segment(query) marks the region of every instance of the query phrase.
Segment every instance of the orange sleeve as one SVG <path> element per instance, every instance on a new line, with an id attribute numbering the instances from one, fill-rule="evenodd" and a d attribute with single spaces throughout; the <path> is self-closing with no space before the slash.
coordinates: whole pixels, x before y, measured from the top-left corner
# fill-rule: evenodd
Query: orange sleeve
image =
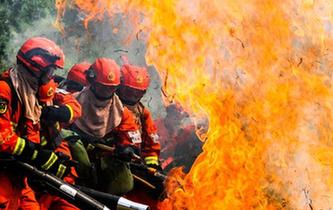
<path id="1" fill-rule="evenodd" d="M 72 123 L 81 116 L 81 106 L 78 101 L 74 98 L 74 96 L 69 93 L 65 93 L 57 92 L 55 94 L 54 100 L 54 104 L 59 105 L 63 105 L 67 106 L 70 110 L 71 114 L 71 117 L 69 123 Z"/>
<path id="2" fill-rule="evenodd" d="M 3 153 L 8 153 L 12 154 L 15 150 L 15 147 L 19 138 L 15 132 L 14 126 L 17 126 L 13 124 L 15 123 L 11 123 L 12 111 L 12 103 L 11 105 L 12 97 L 12 93 L 10 88 L 8 84 L 4 81 L 0 81 L 0 102 L 1 100 L 0 109 L 0 152 Z"/>
<path id="3" fill-rule="evenodd" d="M 118 137 L 120 141 L 119 143 L 122 145 L 139 145 L 142 143 L 140 131 L 139 133 L 139 126 L 136 124 L 135 119 L 131 111 L 129 111 L 125 106 L 124 108 L 122 119 L 120 125 L 115 128 L 114 131 L 117 137 Z"/>
<path id="4" fill-rule="evenodd" d="M 35 124 L 34 125 L 32 121 L 27 119 L 24 124 L 25 130 L 24 136 L 30 141 L 37 144 L 40 144 L 41 140 L 40 139 L 40 123 Z"/>
<path id="5" fill-rule="evenodd" d="M 161 148 L 160 145 L 159 140 L 159 136 L 158 136 L 156 127 L 154 123 L 150 112 L 148 109 L 144 108 L 144 110 L 142 120 L 143 120 L 142 125 L 142 141 L 143 139 L 142 146 L 142 156 L 145 157 L 151 156 L 155 156 L 159 157 Z"/>

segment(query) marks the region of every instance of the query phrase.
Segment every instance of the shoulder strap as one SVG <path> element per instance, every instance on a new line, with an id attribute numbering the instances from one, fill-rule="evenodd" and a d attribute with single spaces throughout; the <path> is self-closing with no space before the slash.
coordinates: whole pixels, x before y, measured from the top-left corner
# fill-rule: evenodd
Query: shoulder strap
<path id="1" fill-rule="evenodd" d="M 144 111 L 145 107 L 140 101 L 138 105 L 138 110 L 140 114 L 140 118 L 141 122 L 142 130 L 145 130 L 144 115 Z"/>

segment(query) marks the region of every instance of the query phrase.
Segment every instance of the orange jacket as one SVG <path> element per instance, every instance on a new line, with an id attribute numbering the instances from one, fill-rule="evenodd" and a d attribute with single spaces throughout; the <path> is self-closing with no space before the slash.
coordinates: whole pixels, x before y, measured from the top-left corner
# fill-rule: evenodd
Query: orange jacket
<path id="1" fill-rule="evenodd" d="M 115 136 L 117 139 L 117 144 L 124 145 L 134 145 L 140 147 L 141 141 L 142 143 L 141 137 L 139 131 L 139 127 L 136 123 L 133 115 L 130 110 L 128 110 L 125 106 L 122 115 L 122 119 L 120 123 L 117 127 L 115 127 L 113 131 L 109 134 L 107 136 L 112 135 L 110 136 Z"/>
<path id="2" fill-rule="evenodd" d="M 16 94 L 15 90 L 12 89 L 8 71 L 1 75 L 0 86 L 0 152 L 12 154 L 16 152 L 19 148 L 21 140 L 19 142 L 20 136 L 29 138 L 29 140 L 35 143 L 40 143 L 40 139 L 39 135 L 40 125 L 38 124 L 33 124 L 32 121 L 28 120 L 24 117 L 23 108 Z"/>
<path id="3" fill-rule="evenodd" d="M 158 136 L 156 127 L 153 120 L 150 111 L 141 103 L 139 103 L 133 106 L 127 106 L 131 112 L 132 112 L 136 119 L 136 125 L 137 123 L 140 127 L 141 137 L 142 138 L 141 149 L 142 157 L 146 158 L 147 157 L 151 157 L 153 156 L 158 158 L 160 154 L 160 149 L 161 149 L 159 141 L 159 136 Z"/>
<path id="4" fill-rule="evenodd" d="M 144 108 L 144 112 L 142 114 L 142 118 L 143 122 L 141 122 L 142 124 L 142 131 L 143 141 L 142 150 L 142 154 L 144 157 L 151 156 L 158 156 L 159 158 L 161 148 L 160 146 L 159 137 L 157 133 L 157 129 L 152 118 L 150 111 L 146 108 Z"/>
<path id="5" fill-rule="evenodd" d="M 69 121 L 61 124 L 57 123 L 54 125 L 48 125 L 46 121 L 43 125 L 43 121 L 42 123 L 41 130 L 42 130 L 41 134 L 42 144 L 43 146 L 48 143 L 48 141 L 52 140 L 52 137 L 55 137 L 59 135 L 59 131 L 60 131 L 62 127 L 65 127 L 73 122 L 81 116 L 81 107 L 79 103 L 77 101 L 72 95 L 65 91 L 57 89 L 57 90 L 54 95 L 54 97 L 50 98 L 51 102 L 52 103 L 45 102 L 43 103 L 50 104 L 61 106 L 66 106 L 70 111 L 71 116 Z M 60 140 L 59 142 L 55 142 L 56 144 L 60 144 Z"/>
<path id="6" fill-rule="evenodd" d="M 72 156 L 67 142 L 62 139 L 60 135 L 61 126 L 57 123 L 54 125 L 49 125 L 46 123 L 42 123 L 41 128 L 41 132 L 42 146 L 47 147 L 50 149 L 54 149 L 55 152 L 59 152 L 67 156 L 72 160 Z M 77 100 L 69 93 L 60 89 L 56 89 L 55 94 L 46 100 L 48 101 L 43 101 L 44 105 L 49 104 L 61 106 L 67 106 L 70 110 L 71 115 L 70 120 L 66 123 L 70 124 L 71 123 L 81 116 L 81 107 Z M 74 184 L 77 177 L 78 177 L 74 167 L 72 167 L 70 172 L 64 179 L 67 183 Z M 57 197 L 49 196 L 47 193 L 44 197 L 50 199 L 48 201 L 60 199 Z M 50 141 L 55 141 L 53 140 L 57 139 L 55 143 L 50 145 Z M 44 199 L 43 202 L 47 202 Z"/>
<path id="7" fill-rule="evenodd" d="M 52 149 L 56 152 L 62 153 L 72 159 L 72 156 L 67 142 L 62 139 L 60 135 L 61 126 L 57 123 L 53 125 L 48 125 L 46 121 L 46 123 L 42 123 L 41 128 L 41 132 L 42 146 L 49 148 L 47 149 Z M 47 104 L 51 105 L 66 106 L 70 109 L 71 116 L 70 119 L 67 123 L 71 123 L 75 120 L 81 116 L 81 106 L 73 96 L 69 93 L 60 89 L 56 89 L 55 93 L 49 97 L 46 101 L 41 102 L 43 106 Z M 67 183 L 74 184 L 77 177 L 77 174 L 74 167 L 72 167 L 70 172 L 64 179 Z M 47 201 L 47 202 L 51 202 L 51 200 L 56 200 L 60 198 L 56 197 L 50 196 L 47 193 L 44 197 Z M 57 141 L 52 144 L 49 143 L 52 141 Z M 41 202 L 46 202 L 45 199 Z M 44 205 L 46 203 L 40 203 Z M 76 209 L 78 208 L 73 208 Z"/>

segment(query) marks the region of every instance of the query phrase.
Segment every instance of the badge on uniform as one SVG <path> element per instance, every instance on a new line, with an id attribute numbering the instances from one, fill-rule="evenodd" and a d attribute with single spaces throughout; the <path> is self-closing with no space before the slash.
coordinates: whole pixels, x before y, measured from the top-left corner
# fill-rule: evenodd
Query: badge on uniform
<path id="1" fill-rule="evenodd" d="M 137 144 L 142 142 L 141 137 L 141 135 L 139 131 L 137 130 L 135 131 L 129 131 L 128 134 L 132 142 L 132 143 Z"/>
<path id="2" fill-rule="evenodd" d="M 48 91 L 47 92 L 47 96 L 49 97 L 53 96 L 55 91 L 54 91 L 53 87 L 50 87 Z"/>
<path id="3" fill-rule="evenodd" d="M 8 104 L 7 100 L 5 100 L 0 98 L 0 114 L 2 114 L 6 113 L 6 112 L 8 108 Z"/>
<path id="4" fill-rule="evenodd" d="M 150 135 L 150 136 L 154 143 L 159 143 L 159 135 L 155 133 L 151 134 Z"/>

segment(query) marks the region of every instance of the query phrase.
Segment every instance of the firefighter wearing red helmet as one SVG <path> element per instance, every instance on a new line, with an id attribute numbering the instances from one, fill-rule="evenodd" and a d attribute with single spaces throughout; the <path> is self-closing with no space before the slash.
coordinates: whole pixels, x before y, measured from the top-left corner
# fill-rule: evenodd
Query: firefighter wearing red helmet
<path id="1" fill-rule="evenodd" d="M 23 65 L 33 77 L 38 78 L 38 82 L 45 84 L 51 79 L 53 75 L 53 71 L 58 68 L 63 69 L 64 67 L 64 61 L 65 57 L 62 50 L 55 43 L 48 39 L 40 37 L 36 37 L 27 40 L 22 46 L 18 52 L 16 57 L 19 64 Z"/>
<path id="2" fill-rule="evenodd" d="M 61 129 L 65 123 L 72 123 L 76 119 L 81 116 L 81 106 L 75 99 L 72 95 L 65 91 L 57 88 L 57 82 L 56 84 L 53 79 L 50 82 L 40 87 L 38 92 L 40 105 L 41 104 L 44 110 L 50 107 L 57 106 L 55 107 L 67 106 L 71 111 L 70 116 L 60 122 L 56 118 L 51 118 L 44 113 L 41 118 L 41 127 L 40 131 L 41 139 L 41 144 L 43 148 L 55 151 L 57 155 L 58 154 L 65 158 L 72 159 L 72 157 L 69 146 L 68 147 L 68 142 L 64 140 L 61 134 Z M 57 196 L 45 192 L 41 193 L 37 193 L 37 198 L 40 204 L 40 209 L 43 210 L 51 209 L 74 210 L 79 209 L 64 199 Z M 64 181 L 71 184 L 75 184 L 75 180 L 77 177 L 74 167 L 66 169 L 69 171 L 68 175 L 64 177 Z"/>
<path id="3" fill-rule="evenodd" d="M 155 168 L 159 168 L 159 164 L 160 144 L 158 138 L 156 127 L 154 124 L 150 111 L 140 102 L 141 99 L 145 94 L 150 82 L 150 78 L 146 68 L 127 64 L 126 64 L 121 67 L 122 77 L 122 82 L 118 90 L 117 89 L 117 94 L 121 100 L 124 105 L 134 114 L 137 124 L 140 125 L 141 136 L 143 141 L 141 147 L 143 157 L 147 165 Z"/>
<path id="4" fill-rule="evenodd" d="M 86 79 L 86 71 L 90 68 L 91 64 L 87 62 L 84 62 L 80 63 L 73 65 L 71 69 L 69 70 L 66 81 L 66 89 L 67 91 L 72 93 L 80 91 L 86 86 L 88 85 L 88 83 Z"/>
<path id="5" fill-rule="evenodd" d="M 137 148 L 141 143 L 141 137 L 136 123 L 132 114 L 121 102 L 115 92 L 120 84 L 120 69 L 113 59 L 106 58 L 97 58 L 90 68 L 87 72 L 87 78 L 90 86 L 79 93 L 76 98 L 80 103 L 82 107 L 82 117 L 74 122 L 73 130 L 80 136 L 87 150 L 91 150 L 94 143 L 102 143 L 116 147 L 116 153 L 118 158 L 108 155 L 101 156 L 99 160 L 101 164 L 97 166 L 101 171 L 98 175 L 98 180 L 97 187 L 101 190 L 117 194 L 123 194 L 129 191 L 133 188 L 133 178 L 127 162 L 133 153 L 137 152 Z M 80 162 L 85 158 L 78 157 Z M 80 176 L 80 171 L 78 171 Z"/>
<path id="6" fill-rule="evenodd" d="M 59 175 L 60 177 L 64 175 L 58 171 L 67 167 L 65 162 L 53 152 L 49 150 L 44 150 L 40 148 L 40 138 L 39 134 L 40 124 L 39 122 L 42 111 L 38 101 L 37 93 L 39 86 L 48 82 L 52 76 L 55 69 L 64 67 L 64 55 L 61 49 L 52 41 L 48 39 L 40 37 L 34 37 L 26 41 L 19 50 L 17 56 L 17 65 L 11 68 L 2 74 L 0 78 L 0 153 L 3 155 L 7 154 L 12 155 L 21 160 L 26 161 L 42 169 Z M 7 168 L 5 170 L 0 168 L 0 205 L 5 209 L 39 209 L 39 206 L 35 199 L 34 193 L 30 188 L 24 176 L 17 173 L 15 169 Z"/>
<path id="7" fill-rule="evenodd" d="M 124 105 L 132 112 L 135 117 L 136 122 L 139 126 L 142 140 L 141 147 L 141 155 L 145 162 L 147 166 L 160 170 L 162 170 L 159 163 L 160 148 L 159 137 L 157 134 L 157 130 L 152 118 L 150 111 L 140 102 L 141 99 L 145 94 L 150 82 L 150 78 L 146 68 L 132 65 L 128 64 L 124 64 L 121 69 L 122 77 L 122 82 L 118 90 L 117 89 L 117 94 L 121 100 Z M 135 201 L 147 203 L 153 209 L 157 209 L 158 199 L 155 198 L 159 196 L 159 192 L 151 192 L 139 183 L 135 183 L 135 189 L 127 195 L 131 199 Z"/>

